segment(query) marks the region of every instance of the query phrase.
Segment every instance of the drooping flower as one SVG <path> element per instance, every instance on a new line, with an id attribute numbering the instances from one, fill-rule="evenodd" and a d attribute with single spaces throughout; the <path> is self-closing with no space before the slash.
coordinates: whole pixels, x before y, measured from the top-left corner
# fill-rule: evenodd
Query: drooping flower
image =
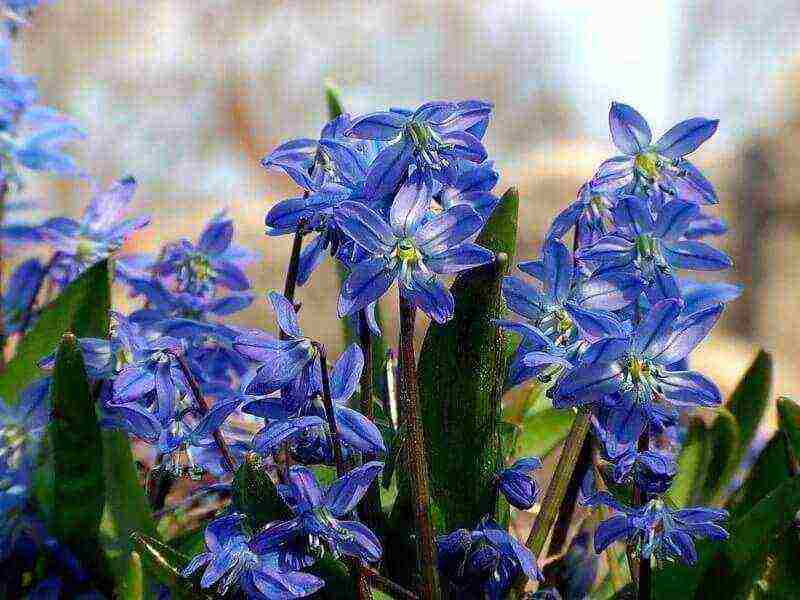
<path id="1" fill-rule="evenodd" d="M 614 214 L 619 228 L 596 242 L 579 250 L 578 258 L 598 265 L 597 274 L 620 271 L 633 273 L 643 278 L 648 283 L 647 296 L 654 302 L 664 298 L 679 298 L 679 292 L 674 273 L 675 269 L 714 271 L 729 268 L 732 264 L 731 259 L 723 252 L 703 242 L 684 238 L 688 227 L 699 212 L 697 205 L 677 200 L 670 201 L 658 210 L 658 217 L 654 218 L 647 199 L 639 196 L 625 196 L 618 201 Z"/>
<path id="2" fill-rule="evenodd" d="M 500 600 L 505 597 L 509 589 L 519 576 L 540 582 L 543 578 L 536 564 L 536 559 L 528 549 L 490 519 L 484 518 L 474 531 L 459 529 L 437 538 L 438 556 L 438 568 L 447 581 L 459 594 L 459 598 L 478 600 L 485 598 Z"/>
<path id="3" fill-rule="evenodd" d="M 224 595 L 230 590 L 240 588 L 250 600 L 278 600 L 307 597 L 324 587 L 324 581 L 312 575 L 291 569 L 282 560 L 278 550 L 260 551 L 256 540 L 245 531 L 246 516 L 236 513 L 212 521 L 205 529 L 206 551 L 194 557 L 183 571 L 183 576 L 188 577 L 204 567 L 201 585 L 204 589 L 215 586 L 219 594 Z"/>
<path id="4" fill-rule="evenodd" d="M 452 183 L 458 174 L 455 166 L 459 159 L 480 163 L 486 159 L 486 152 L 481 141 L 491 115 L 492 105 L 475 100 L 460 102 L 431 102 L 423 105 L 413 112 L 396 110 L 369 114 L 355 119 L 346 134 L 354 138 L 390 142 L 380 152 L 370 166 L 365 185 L 365 193 L 369 198 L 378 199 L 395 192 L 408 175 L 409 167 L 414 165 L 428 182 L 436 179 L 445 183 Z"/>
<path id="5" fill-rule="evenodd" d="M 535 457 L 524 457 L 519 459 L 510 467 L 503 470 L 498 477 L 498 484 L 501 491 L 511 505 L 521 510 L 528 510 L 534 505 L 539 491 L 535 481 L 531 475 L 531 471 L 541 468 L 541 461 Z"/>
<path id="6" fill-rule="evenodd" d="M 690 565 L 695 564 L 698 558 L 694 542 L 701 537 L 716 540 L 724 540 L 728 538 L 728 534 L 719 523 L 728 518 L 728 511 L 698 507 L 675 510 L 668 508 L 662 500 L 657 497 L 641 507 L 632 508 L 622 505 L 607 493 L 601 492 L 598 496 L 596 502 L 608 505 L 621 513 L 613 516 L 599 525 L 595 534 L 595 549 L 599 554 L 614 541 L 624 540 L 635 545 L 640 556 L 646 559 L 653 557 L 660 560 L 680 559 Z"/>
<path id="7" fill-rule="evenodd" d="M 352 470 L 337 479 L 324 491 L 319 485 L 313 472 L 308 468 L 297 465 L 288 470 L 288 483 L 277 486 L 279 492 L 295 516 L 292 520 L 270 524 L 253 539 L 253 546 L 260 552 L 273 550 L 289 542 L 301 539 L 306 542 L 309 552 L 316 556 L 328 551 L 335 557 L 342 555 L 354 557 L 366 563 L 379 561 L 382 553 L 380 542 L 373 532 L 362 523 L 346 518 L 355 508 L 383 467 L 383 462 L 371 462 Z"/>
<path id="8" fill-rule="evenodd" d="M 363 204 L 348 201 L 340 204 L 335 214 L 335 218 L 341 229 L 369 254 L 369 258 L 353 266 L 350 275 L 342 286 L 338 311 L 340 316 L 352 314 L 383 296 L 394 281 L 398 280 L 401 294 L 437 322 L 444 323 L 452 317 L 454 306 L 453 297 L 436 275 L 454 273 L 492 262 L 493 253 L 471 242 L 482 226 L 483 221 L 473 208 L 466 205 L 457 205 L 437 215 L 430 216 L 431 188 L 421 175 L 415 173 L 399 191 L 391 206 L 388 223 L 377 213 Z"/>

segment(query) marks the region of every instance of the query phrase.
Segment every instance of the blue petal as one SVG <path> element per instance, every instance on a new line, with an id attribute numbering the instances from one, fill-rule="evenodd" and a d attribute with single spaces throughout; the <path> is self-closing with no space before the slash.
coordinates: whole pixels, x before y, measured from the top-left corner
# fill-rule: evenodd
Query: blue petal
<path id="1" fill-rule="evenodd" d="M 629 349 L 629 342 L 627 338 L 621 337 L 608 337 L 594 342 L 581 356 L 581 363 L 585 365 L 606 364 L 613 362 L 619 359 L 627 353 Z"/>
<path id="2" fill-rule="evenodd" d="M 314 270 L 317 268 L 324 258 L 324 254 L 328 241 L 328 237 L 324 232 L 315 236 L 313 240 L 303 248 L 300 254 L 299 261 L 297 281 L 298 285 L 302 286 L 306 284 Z"/>
<path id="3" fill-rule="evenodd" d="M 471 134 L 466 132 L 453 131 L 442 135 L 443 142 L 450 145 L 449 152 L 459 157 L 475 163 L 480 163 L 487 159 L 487 155 L 486 151 L 480 140 Z"/>
<path id="4" fill-rule="evenodd" d="M 574 268 L 573 259 L 570 252 L 562 242 L 555 240 L 546 240 L 543 255 L 546 276 L 544 281 L 546 293 L 560 304 L 567 298 L 571 290 Z"/>
<path id="5" fill-rule="evenodd" d="M 597 277 L 591 277 L 581 284 L 579 294 L 580 304 L 583 308 L 615 311 L 620 310 L 628 306 L 640 296 L 644 288 L 644 283 L 640 278 L 626 273 L 619 272 L 615 273 L 607 273 Z"/>
<path id="6" fill-rule="evenodd" d="M 419 229 L 414 236 L 418 246 L 425 254 L 432 255 L 448 250 L 477 234 L 483 225 L 483 221 L 478 213 L 470 206 L 462 204 L 454 206 L 426 221 Z"/>
<path id="7" fill-rule="evenodd" d="M 401 290 L 411 302 L 439 324 L 443 324 L 452 318 L 454 309 L 454 299 L 449 290 L 434 276 L 417 265 L 412 272 L 409 281 L 401 281 Z"/>
<path id="8" fill-rule="evenodd" d="M 395 112 L 375 112 L 355 119 L 346 133 L 347 136 L 355 137 L 361 139 L 388 141 L 395 139 L 401 132 L 408 118 Z"/>
<path id="9" fill-rule="evenodd" d="M 658 379 L 664 393 L 674 404 L 685 405 L 697 405 L 707 407 L 719 406 L 722 402 L 721 393 L 713 381 L 699 373 L 690 371 L 682 372 L 668 372 Z"/>
<path id="10" fill-rule="evenodd" d="M 230 246 L 232 239 L 234 230 L 233 225 L 233 220 L 228 218 L 224 218 L 224 212 L 211 220 L 203 231 L 200 238 L 198 246 L 203 251 L 210 254 L 219 254 L 223 252 Z"/>
<path id="11" fill-rule="evenodd" d="M 300 220 L 304 219 L 308 221 L 313 213 L 313 209 L 309 205 L 308 199 L 304 197 L 285 199 L 274 206 L 273 206 L 267 214 L 265 218 L 266 231 L 268 235 L 280 235 L 293 232 L 297 229 Z"/>
<path id="12" fill-rule="evenodd" d="M 358 344 L 351 344 L 339 357 L 331 372 L 330 378 L 332 399 L 336 402 L 346 402 L 355 392 L 358 388 L 364 365 L 364 356 L 362 351 Z"/>
<path id="13" fill-rule="evenodd" d="M 373 455 L 386 453 L 386 448 L 380 432 L 373 422 L 360 413 L 356 411 L 341 405 L 337 405 L 334 410 L 339 433 L 343 440 L 350 446 L 362 452 Z"/>
<path id="14" fill-rule="evenodd" d="M 256 451 L 265 455 L 270 453 L 277 448 L 284 442 L 294 437 L 303 433 L 310 428 L 323 426 L 324 422 L 319 416 L 308 416 L 307 417 L 293 418 L 276 422 L 260 430 L 253 438 L 253 446 Z"/>
<path id="15" fill-rule="evenodd" d="M 629 228 L 636 235 L 648 234 L 653 230 L 655 222 L 649 208 L 647 199 L 638 196 L 628 195 L 619 199 L 615 207 L 612 211 L 615 223 L 620 227 Z"/>
<path id="16" fill-rule="evenodd" d="M 383 219 L 371 209 L 361 204 L 347 201 L 339 204 L 336 208 L 334 218 L 338 226 L 357 244 L 373 254 L 388 254 L 395 245 L 395 237 L 392 231 Z"/>
<path id="17" fill-rule="evenodd" d="M 354 313 L 381 298 L 389 288 L 397 276 L 398 267 L 390 268 L 384 258 L 378 257 L 355 265 L 342 287 L 338 305 L 338 314 L 340 318 Z"/>
<path id="18" fill-rule="evenodd" d="M 619 336 L 623 333 L 621 321 L 612 313 L 607 311 L 593 310 L 586 309 L 571 303 L 566 303 L 564 307 L 580 330 L 589 341 L 607 336 Z"/>
<path id="19" fill-rule="evenodd" d="M 323 502 L 335 517 L 343 517 L 349 513 L 355 508 L 367 491 L 369 487 L 382 470 L 384 466 L 382 462 L 373 461 L 350 471 L 334 481 L 325 493 Z"/>
<path id="20" fill-rule="evenodd" d="M 651 143 L 652 135 L 649 127 L 643 116 L 629 105 L 613 102 L 609 114 L 609 126 L 614 143 L 620 151 L 627 155 L 633 155 L 641 151 Z"/>
<path id="21" fill-rule="evenodd" d="M 594 542 L 595 553 L 601 554 L 611 543 L 626 538 L 634 531 L 629 524 L 627 516 L 622 515 L 615 515 L 600 524 L 595 531 Z"/>
<path id="22" fill-rule="evenodd" d="M 662 252 L 670 265 L 683 269 L 710 271 L 723 270 L 731 267 L 733 263 L 729 256 L 723 252 L 705 243 L 691 240 L 680 240 L 682 241 L 666 242 L 662 243 Z"/>
<path id="23" fill-rule="evenodd" d="M 303 503 L 312 508 L 319 507 L 322 503 L 323 495 L 315 476 L 311 470 L 304 466 L 297 465 L 290 467 L 288 473 L 289 486 L 291 487 L 291 497 L 297 503 Z"/>
<path id="24" fill-rule="evenodd" d="M 667 299 L 658 303 L 651 308 L 637 328 L 633 340 L 633 348 L 636 353 L 651 356 L 657 355 L 668 343 L 673 325 L 680 314 L 682 307 L 681 301 L 676 299 Z"/>
<path id="25" fill-rule="evenodd" d="M 683 121 L 674 126 L 659 139 L 653 147 L 662 155 L 674 159 L 680 158 L 696 150 L 700 145 L 714 134 L 720 121 L 697 117 Z"/>
<path id="26" fill-rule="evenodd" d="M 470 243 L 464 243 L 425 259 L 426 266 L 432 271 L 443 274 L 452 274 L 479 266 L 488 264 L 494 261 L 495 257 L 494 253 L 476 244 Z"/>
<path id="27" fill-rule="evenodd" d="M 241 405 L 244 399 L 243 397 L 236 397 L 221 402 L 217 402 L 201 420 L 186 439 L 193 445 L 198 446 L 207 446 L 213 442 L 213 437 L 214 432 L 218 431 L 227 418 L 235 412 Z"/>
<path id="28" fill-rule="evenodd" d="M 554 406 L 558 408 L 569 406 L 576 406 L 594 402 L 603 396 L 614 392 L 618 390 L 623 378 L 622 368 L 617 362 L 581 366 L 567 373 L 561 381 L 554 398 Z"/>
<path id="29" fill-rule="evenodd" d="M 349 555 L 357 557 L 366 562 L 376 562 L 380 559 L 382 552 L 380 542 L 376 535 L 363 524 L 355 521 L 340 521 L 338 526 L 346 532 L 338 542 L 337 546 L 343 552 Z"/>
<path id="30" fill-rule="evenodd" d="M 428 212 L 432 198 L 432 191 L 428 183 L 418 169 L 411 176 L 402 186 L 395 196 L 389 214 L 389 222 L 396 237 L 409 237 L 414 235 L 423 218 Z"/>
<path id="31" fill-rule="evenodd" d="M 703 174 L 691 163 L 686 159 L 682 159 L 679 163 L 679 167 L 683 172 L 683 174 L 672 178 L 671 182 L 677 198 L 690 202 L 706 204 L 717 204 L 718 200 L 716 192 L 713 186 Z"/>
<path id="32" fill-rule="evenodd" d="M 502 288 L 503 295 L 512 311 L 517 314 L 535 322 L 540 318 L 543 312 L 547 310 L 547 304 L 546 300 L 538 290 L 516 277 L 510 276 L 503 277 Z"/>
<path id="33" fill-rule="evenodd" d="M 404 138 L 382 149 L 371 164 L 365 183 L 365 192 L 369 198 L 377 199 L 395 192 L 406 176 L 414 154 L 414 145 Z"/>
<path id="34" fill-rule="evenodd" d="M 655 225 L 654 236 L 669 240 L 676 240 L 683 236 L 689 225 L 699 212 L 697 205 L 677 200 L 672 200 L 661 208 Z"/>
<path id="35" fill-rule="evenodd" d="M 278 325 L 285 334 L 292 338 L 299 339 L 304 337 L 301 330 L 297 319 L 297 315 L 293 305 L 281 294 L 276 291 L 272 290 L 268 293 L 268 299 L 275 313 Z"/>
<path id="36" fill-rule="evenodd" d="M 682 319 L 674 326 L 668 341 L 658 353 L 652 356 L 653 360 L 665 365 L 673 364 L 687 357 L 701 341 L 705 338 L 721 316 L 723 309 L 723 304 L 718 304 L 692 314 Z"/>

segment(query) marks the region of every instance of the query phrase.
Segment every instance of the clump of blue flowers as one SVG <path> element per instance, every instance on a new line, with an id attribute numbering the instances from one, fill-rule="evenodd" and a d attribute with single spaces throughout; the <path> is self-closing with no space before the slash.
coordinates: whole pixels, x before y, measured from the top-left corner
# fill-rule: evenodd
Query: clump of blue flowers
<path id="1" fill-rule="evenodd" d="M 151 221 L 130 210 L 138 184 L 130 175 L 95 191 L 80 218 L 58 215 L 35 221 L 18 218 L 9 199 L 21 189 L 28 171 L 85 176 L 65 149 L 83 134 L 68 118 L 39 104 L 35 81 L 12 70 L 7 46 L 39 2 L 4 2 L 6 25 L 0 50 L 0 202 L 5 208 L 0 235 L 15 250 L 33 250 L 8 274 L 2 296 L 0 388 L 9 394 L 0 405 L 0 593 L 19 598 L 110 598 L 143 590 L 138 597 L 242 597 L 254 600 L 313 597 L 372 598 L 375 589 L 393 598 L 510 598 L 541 585 L 533 598 L 586 597 L 595 587 L 601 553 L 606 555 L 615 590 L 630 584 L 641 599 L 652 597 L 653 568 L 701 564 L 730 536 L 724 497 L 705 507 L 675 496 L 682 446 L 693 411 L 720 408 L 724 397 L 713 381 L 689 366 L 691 358 L 740 289 L 723 281 L 692 280 L 695 271 L 720 272 L 733 264 L 712 242 L 727 226 L 708 210 L 719 201 L 711 183 L 687 158 L 716 132 L 718 121 L 697 117 L 678 123 L 654 142 L 648 122 L 632 107 L 614 102 L 609 115 L 611 137 L 620 154 L 604 162 L 549 227 L 537 258 L 517 263 L 521 274 L 507 274 L 509 252 L 498 251 L 497 239 L 516 227 L 509 197 L 493 192 L 500 176 L 483 140 L 493 114 L 492 104 L 481 100 L 437 101 L 354 116 L 337 108 L 317 136 L 284 142 L 261 160 L 264 167 L 288 175 L 299 191 L 274 203 L 264 218 L 267 236 L 292 236 L 292 252 L 281 291 L 255 292 L 246 272 L 259 256 L 236 242 L 236 221 L 225 210 L 212 215 L 195 239 L 166 240 L 153 255 L 126 252 L 125 243 Z M 436 399 L 419 391 L 426 372 L 446 379 L 448 368 L 426 368 L 437 342 L 466 362 L 475 347 L 486 350 L 474 372 L 454 375 L 474 382 L 480 431 L 499 429 L 504 416 L 501 396 L 524 387 L 540 404 L 526 403 L 523 417 L 567 415 L 571 425 L 548 486 L 542 479 L 554 459 L 521 450 L 511 434 L 463 454 L 474 458 L 477 495 L 486 495 L 468 517 L 443 514 L 447 489 L 436 435 L 448 437 L 467 424 L 424 420 Z M 302 299 L 320 263 L 334 261 L 342 280 L 329 312 L 344 323 L 349 342 L 335 359 L 304 322 Z M 100 459 L 63 446 L 59 431 L 83 428 L 115 451 L 98 484 L 76 503 L 63 480 L 67 467 L 89 472 Z M 64 493 L 64 513 L 97 498 L 110 498 L 78 536 L 47 508 L 57 485 Z M 186 536 L 170 535 L 169 526 L 196 497 L 212 498 L 200 523 Z M 396 289 L 399 306 L 396 354 L 381 330 L 388 293 Z M 229 318 L 253 304 L 269 309 L 265 328 L 235 326 Z M 110 312 L 109 266 L 134 308 Z M 413 346 L 417 311 L 431 320 L 419 362 Z M 510 518 L 530 510 L 535 519 L 528 539 L 518 539 Z M 108 526 L 118 510 L 135 510 L 141 494 L 142 510 Z M 67 374 L 63 368 L 70 348 L 81 358 Z M 614 553 L 620 543 L 627 548 L 626 574 Z M 64 322 L 90 333 L 78 338 L 63 331 Z M 107 569 L 124 556 L 125 579 Z M 99 545 L 88 552 L 75 541 L 84 535 Z M 579 528 L 571 527 L 579 503 L 585 515 Z M 113 538 L 129 520 L 132 537 Z M 127 458 L 132 441 L 139 472 Z M 46 373 L 30 375 L 34 359 Z M 79 424 L 69 409 L 84 408 Z M 189 504 L 174 498 L 191 490 Z"/>

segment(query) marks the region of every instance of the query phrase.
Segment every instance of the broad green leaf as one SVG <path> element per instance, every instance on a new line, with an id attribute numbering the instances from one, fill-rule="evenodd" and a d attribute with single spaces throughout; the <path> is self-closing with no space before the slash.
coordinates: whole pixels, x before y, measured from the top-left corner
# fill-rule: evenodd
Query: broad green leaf
<path id="1" fill-rule="evenodd" d="M 773 376 L 773 362 L 770 354 L 761 349 L 728 401 L 727 407 L 736 420 L 739 426 L 739 442 L 738 449 L 735 455 L 738 463 L 743 457 L 756 435 L 758 428 L 769 406 L 770 392 Z"/>
<path id="2" fill-rule="evenodd" d="M 678 470 L 676 476 L 668 493 L 672 501 L 679 507 L 685 507 L 691 505 L 699 492 L 706 473 L 711 456 L 711 442 L 708 431 L 702 421 L 695 419 L 691 424 L 678 460 Z"/>
<path id="3" fill-rule="evenodd" d="M 788 398 L 782 397 L 778 399 L 777 405 L 779 418 L 779 428 L 786 435 L 793 463 L 792 468 L 797 467 L 800 460 L 800 406 Z"/>
<path id="4" fill-rule="evenodd" d="M 347 567 L 342 561 L 334 558 L 327 554 L 305 571 L 323 579 L 326 583 L 325 587 L 321 590 L 321 598 L 328 600 L 352 600 L 358 597 L 356 578 L 352 576 Z"/>
<path id="5" fill-rule="evenodd" d="M 247 515 L 252 529 L 256 531 L 271 521 L 288 519 L 292 516 L 285 503 L 281 498 L 273 482 L 263 467 L 261 459 L 256 454 L 252 453 L 247 455 L 246 459 L 236 473 L 234 479 L 233 502 L 239 511 Z"/>
<path id="6" fill-rule="evenodd" d="M 14 357 L 8 364 L 5 371 L 0 378 L 0 397 L 11 403 L 17 403 L 19 393 L 32 383 L 41 377 L 42 373 L 37 364 L 40 359 L 49 354 L 57 347 L 63 334 L 70 330 L 77 337 L 106 337 L 108 330 L 108 309 L 110 302 L 109 270 L 107 261 L 103 261 L 89 269 L 73 282 L 51 303 L 43 309 L 37 321 L 19 344 Z"/>
<path id="7" fill-rule="evenodd" d="M 735 419 L 731 413 L 724 409 L 719 409 L 717 416 L 708 434 L 710 449 L 710 457 L 707 473 L 703 485 L 703 492 L 701 498 L 704 503 L 709 502 L 725 489 L 735 473 L 738 466 L 739 429 Z"/>
<path id="8" fill-rule="evenodd" d="M 514 188 L 506 192 L 476 242 L 496 253 L 506 253 L 506 264 L 492 264 L 460 274 L 451 287 L 455 303 L 455 314 L 447 324 L 429 326 L 422 346 L 419 365 L 420 398 L 426 438 L 430 449 L 429 457 L 432 494 L 442 513 L 446 530 L 473 526 L 488 511 L 491 498 L 490 480 L 505 461 L 501 453 L 500 429 L 501 399 L 507 366 L 505 359 L 506 334 L 491 322 L 506 315 L 506 308 L 500 289 L 501 279 L 514 254 L 519 198 Z"/>
<path id="9" fill-rule="evenodd" d="M 747 478 L 741 487 L 730 499 L 727 507 L 731 512 L 734 518 L 745 513 L 759 501 L 791 477 L 788 460 L 789 455 L 785 436 L 778 431 L 766 445 L 748 474 Z"/>
<path id="10" fill-rule="evenodd" d="M 51 396 L 53 417 L 48 428 L 48 445 L 53 454 L 53 500 L 55 506 L 51 513 L 51 532 L 75 554 L 84 564 L 99 567 L 99 530 L 106 494 L 102 462 L 98 459 L 103 453 L 101 432 L 95 408 L 95 403 L 87 378 L 81 353 L 74 335 L 70 333 L 64 335 L 58 349 L 51 390 Z"/>
<path id="11" fill-rule="evenodd" d="M 530 414 L 522 421 L 516 456 L 529 456 L 544 457 L 564 441 L 569 431 L 575 418 L 575 411 L 549 408 L 541 412 Z"/>

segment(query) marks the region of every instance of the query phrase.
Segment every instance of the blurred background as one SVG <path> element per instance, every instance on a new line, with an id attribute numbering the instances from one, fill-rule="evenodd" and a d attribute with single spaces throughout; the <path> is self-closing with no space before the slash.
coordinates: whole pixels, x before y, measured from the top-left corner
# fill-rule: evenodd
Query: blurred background
<path id="1" fill-rule="evenodd" d="M 153 215 L 153 225 L 130 242 L 128 250 L 153 250 L 170 237 L 197 236 L 208 218 L 224 207 L 237 219 L 240 241 L 261 255 L 249 270 L 260 298 L 266 289 L 281 286 L 291 240 L 263 236 L 263 215 L 274 203 L 295 192 L 285 177 L 263 171 L 257 160 L 283 140 L 316 136 L 325 119 L 323 81 L 335 82 L 351 112 L 365 112 L 391 105 L 414 106 L 428 99 L 482 98 L 495 103 L 496 113 L 485 144 L 503 174 L 499 189 L 516 184 L 523 197 L 519 256 L 535 258 L 547 224 L 606 157 L 615 154 L 607 130 L 607 112 L 612 99 L 635 105 L 649 120 L 656 136 L 684 117 L 699 115 L 721 117 L 719 132 L 692 158 L 718 188 L 721 213 L 732 227 L 721 243 L 737 262 L 729 277 L 746 287 L 694 361 L 728 392 L 761 345 L 775 353 L 778 369 L 776 395 L 800 391 L 795 351 L 800 345 L 800 259 L 800 36 L 800 4 L 797 0 L 637 2 L 443 1 L 64 0 L 44 5 L 19 45 L 21 70 L 37 75 L 47 103 L 75 116 L 90 136 L 77 150 L 81 163 L 103 186 L 124 174 L 135 174 L 140 184 L 134 210 Z M 334 317 L 336 276 L 328 264 L 301 293 L 304 327 L 331 345 L 340 343 L 340 328 Z M 91 184 L 38 179 L 29 192 L 53 212 L 79 213 L 91 190 Z M 264 302 L 259 299 L 237 322 L 266 327 L 271 325 Z"/>

